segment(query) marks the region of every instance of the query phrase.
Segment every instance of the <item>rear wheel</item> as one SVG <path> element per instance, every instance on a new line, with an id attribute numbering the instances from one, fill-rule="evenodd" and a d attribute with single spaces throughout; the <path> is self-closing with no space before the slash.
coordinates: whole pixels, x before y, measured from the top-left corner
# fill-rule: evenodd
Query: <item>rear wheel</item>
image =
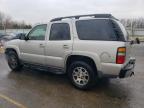
<path id="1" fill-rule="evenodd" d="M 71 81 L 74 86 L 80 89 L 89 89 L 95 85 L 97 79 L 97 75 L 93 68 L 87 63 L 82 61 L 76 61 L 74 62 L 70 65 L 70 66 L 68 70 L 68 74 Z"/>
<path id="2" fill-rule="evenodd" d="M 9 67 L 13 70 L 16 71 L 20 70 L 22 67 L 22 65 L 21 65 L 17 55 L 16 52 L 12 51 L 8 51 L 6 54 L 7 59 Z"/>

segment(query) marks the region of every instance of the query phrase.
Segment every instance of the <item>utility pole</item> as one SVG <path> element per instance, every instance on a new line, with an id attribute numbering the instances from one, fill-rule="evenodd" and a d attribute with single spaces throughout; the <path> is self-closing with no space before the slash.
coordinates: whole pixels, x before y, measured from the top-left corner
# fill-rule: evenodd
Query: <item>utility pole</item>
<path id="1" fill-rule="evenodd" d="M 22 26 L 23 24 L 23 34 L 24 32 L 24 19 L 23 22 Z"/>
<path id="2" fill-rule="evenodd" d="M 131 34 L 133 38 L 134 35 L 134 27 L 133 18 L 131 21 Z"/>
<path id="3" fill-rule="evenodd" d="M 6 26 L 5 22 L 3 22 L 4 32 L 6 35 Z"/>

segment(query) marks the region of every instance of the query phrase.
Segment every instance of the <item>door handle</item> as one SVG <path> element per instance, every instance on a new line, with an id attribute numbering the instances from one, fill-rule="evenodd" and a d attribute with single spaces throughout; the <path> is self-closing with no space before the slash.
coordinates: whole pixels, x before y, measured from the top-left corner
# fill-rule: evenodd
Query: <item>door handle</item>
<path id="1" fill-rule="evenodd" d="M 46 46 L 43 44 L 38 45 L 42 48 L 44 48 Z"/>
<path id="2" fill-rule="evenodd" d="M 70 47 L 67 45 L 63 45 L 64 50 L 65 49 L 68 49 Z"/>

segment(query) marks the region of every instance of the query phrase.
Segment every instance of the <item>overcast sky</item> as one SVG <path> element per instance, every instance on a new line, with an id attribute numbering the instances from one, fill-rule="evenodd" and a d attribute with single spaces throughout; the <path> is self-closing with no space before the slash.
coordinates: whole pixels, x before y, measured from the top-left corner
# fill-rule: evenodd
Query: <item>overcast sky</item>
<path id="1" fill-rule="evenodd" d="M 28 23 L 34 24 L 36 23 L 43 22 L 47 22 L 51 19 L 55 17 L 63 16 L 76 15 L 83 14 L 102 13 L 110 13 L 114 15 L 115 17 L 120 18 L 133 18 L 144 17 L 144 0 L 0 0 L 0 11 L 1 11 L 9 15 L 14 19 L 19 21 L 24 20 Z"/>

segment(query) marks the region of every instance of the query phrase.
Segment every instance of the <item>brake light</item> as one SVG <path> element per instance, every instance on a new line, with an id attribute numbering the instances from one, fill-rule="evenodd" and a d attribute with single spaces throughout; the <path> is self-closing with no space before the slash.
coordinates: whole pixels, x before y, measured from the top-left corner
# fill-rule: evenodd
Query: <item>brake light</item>
<path id="1" fill-rule="evenodd" d="M 126 52 L 126 48 L 125 47 L 121 47 L 117 49 L 117 55 L 116 60 L 116 64 L 123 64 L 125 61 Z"/>

